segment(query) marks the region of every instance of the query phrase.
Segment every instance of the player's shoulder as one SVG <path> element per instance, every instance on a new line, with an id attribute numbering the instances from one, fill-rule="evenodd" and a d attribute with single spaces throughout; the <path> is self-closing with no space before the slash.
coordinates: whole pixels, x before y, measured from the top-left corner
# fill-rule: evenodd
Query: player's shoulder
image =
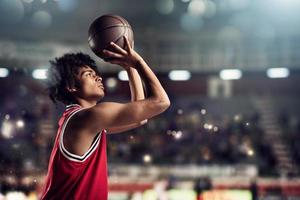
<path id="1" fill-rule="evenodd" d="M 73 121 L 77 121 L 76 118 L 76 117 L 80 111 L 82 111 L 84 108 L 78 104 L 70 104 L 66 106 L 64 111 L 62 115 L 60 120 L 61 122 L 60 126 L 61 125 L 64 125 L 65 126 L 71 122 Z"/>
<path id="2" fill-rule="evenodd" d="M 81 131 L 88 132 L 88 130 L 92 129 L 93 125 L 94 127 L 95 122 L 94 117 L 95 119 L 95 106 L 89 107 L 85 107 L 85 108 L 79 105 L 73 105 L 68 107 L 70 109 L 69 112 L 66 108 L 68 123 L 68 129 L 72 131 Z"/>

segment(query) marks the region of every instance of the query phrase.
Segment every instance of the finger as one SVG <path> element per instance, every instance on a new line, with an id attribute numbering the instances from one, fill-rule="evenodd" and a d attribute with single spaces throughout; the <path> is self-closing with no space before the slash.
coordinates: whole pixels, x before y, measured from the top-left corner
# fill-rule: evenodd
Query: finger
<path id="1" fill-rule="evenodd" d="M 129 50 L 127 51 L 131 51 L 131 45 L 130 45 L 128 40 L 126 36 L 122 36 L 124 37 L 125 45 L 125 47 Z"/>
<path id="2" fill-rule="evenodd" d="M 124 55 L 128 54 L 127 53 L 127 52 L 115 43 L 114 42 L 110 42 L 110 46 L 114 48 L 112 49 L 115 50 L 115 51 Z"/>
<path id="3" fill-rule="evenodd" d="M 108 61 L 109 63 L 118 65 L 122 66 L 124 63 L 119 59 L 109 59 Z"/>
<path id="4" fill-rule="evenodd" d="M 114 64 L 121 65 L 121 62 L 117 60 L 110 60 L 109 63 Z"/>
<path id="5" fill-rule="evenodd" d="M 104 48 L 103 53 L 106 57 L 117 58 L 123 58 L 123 55 L 116 53 L 105 49 Z"/>

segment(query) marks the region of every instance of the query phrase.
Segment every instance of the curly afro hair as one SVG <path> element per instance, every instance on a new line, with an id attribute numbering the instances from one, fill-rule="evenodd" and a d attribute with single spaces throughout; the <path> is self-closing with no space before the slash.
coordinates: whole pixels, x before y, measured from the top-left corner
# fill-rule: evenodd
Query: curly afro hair
<path id="1" fill-rule="evenodd" d="M 56 104 L 58 100 L 66 105 L 74 103 L 77 103 L 73 96 L 66 88 L 69 87 L 77 87 L 79 83 L 77 79 L 76 80 L 76 76 L 79 72 L 79 69 L 85 66 L 89 66 L 91 68 L 99 75 L 99 71 L 98 70 L 95 61 L 88 55 L 80 52 L 78 53 L 69 53 L 65 54 L 61 57 L 49 61 L 51 65 L 48 71 L 48 91 L 50 99 Z"/>

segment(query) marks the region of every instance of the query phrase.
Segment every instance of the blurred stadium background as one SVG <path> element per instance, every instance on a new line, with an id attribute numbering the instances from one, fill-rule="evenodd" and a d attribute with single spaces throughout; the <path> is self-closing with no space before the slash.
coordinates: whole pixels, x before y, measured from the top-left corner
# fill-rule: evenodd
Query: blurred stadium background
<path id="1" fill-rule="evenodd" d="M 57 128 L 57 120 L 64 107 L 52 105 L 45 91 L 46 76 L 45 72 L 49 66 L 48 60 L 71 51 L 87 53 L 95 58 L 103 75 L 107 95 L 104 100 L 128 101 L 130 94 L 126 76 L 120 67 L 109 65 L 96 58 L 88 47 L 87 32 L 90 23 L 98 16 L 109 13 L 121 15 L 131 23 L 135 34 L 135 48 L 145 59 L 157 74 L 171 98 L 172 106 L 166 113 L 151 120 L 147 125 L 127 133 L 108 136 L 108 148 L 110 200 L 249 200 L 253 199 L 270 200 L 293 200 L 300 199 L 300 100 L 300 0 L 132 0 L 128 1 L 114 0 L 0 0 L 0 131 L 0 199 L 10 200 L 37 199 L 46 173 L 48 161 Z"/>

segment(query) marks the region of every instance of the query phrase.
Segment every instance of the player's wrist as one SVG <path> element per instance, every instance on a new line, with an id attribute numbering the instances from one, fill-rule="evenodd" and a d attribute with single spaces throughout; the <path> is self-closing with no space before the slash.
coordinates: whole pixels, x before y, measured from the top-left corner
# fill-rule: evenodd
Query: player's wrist
<path id="1" fill-rule="evenodd" d="M 135 65 L 134 68 L 137 68 L 135 69 L 142 67 L 143 66 L 145 62 L 142 57 L 138 57 L 140 58 L 137 58 L 134 65 Z"/>

